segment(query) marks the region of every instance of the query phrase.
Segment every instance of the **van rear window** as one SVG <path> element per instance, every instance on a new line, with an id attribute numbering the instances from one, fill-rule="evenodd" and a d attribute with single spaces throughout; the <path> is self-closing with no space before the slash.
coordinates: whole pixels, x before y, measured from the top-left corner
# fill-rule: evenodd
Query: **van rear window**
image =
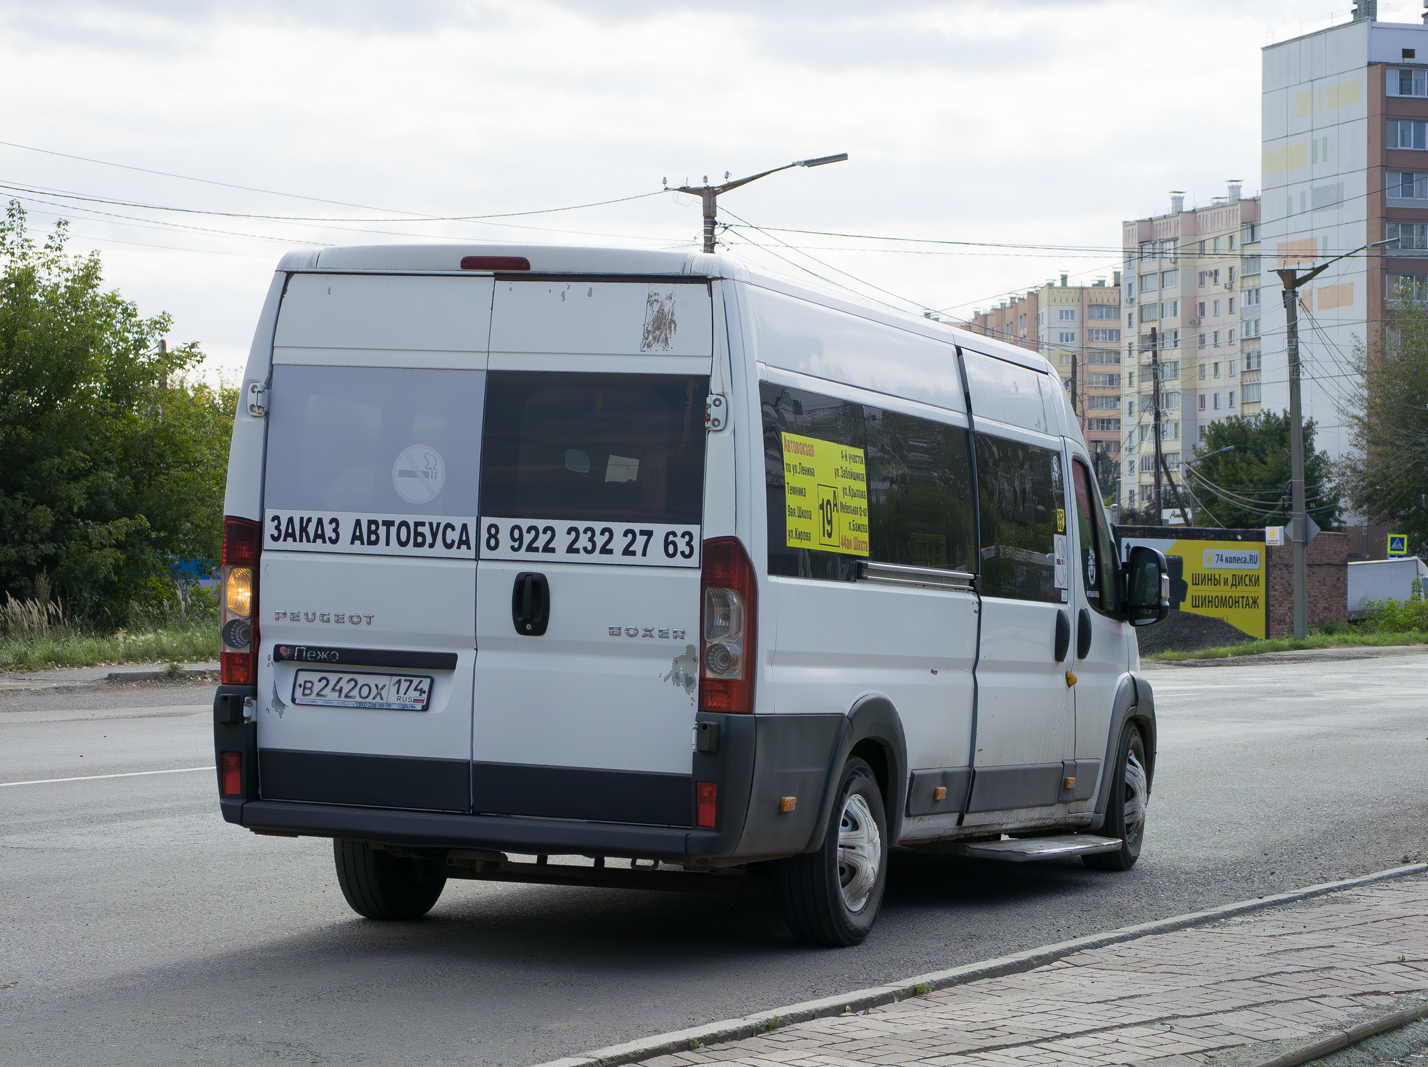
<path id="1" fill-rule="evenodd" d="M 707 375 L 649 375 L 491 371 L 488 375 L 483 440 L 481 515 L 518 518 L 693 525 L 700 525 L 703 499 Z"/>

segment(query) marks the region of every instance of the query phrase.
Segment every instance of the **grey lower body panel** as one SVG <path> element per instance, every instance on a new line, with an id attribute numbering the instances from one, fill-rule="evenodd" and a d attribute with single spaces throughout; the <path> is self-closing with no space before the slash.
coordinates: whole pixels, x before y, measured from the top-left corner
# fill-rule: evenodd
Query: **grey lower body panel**
<path id="1" fill-rule="evenodd" d="M 391 810 L 261 800 L 243 803 L 240 814 L 241 824 L 252 829 L 326 837 L 362 839 L 417 848 L 462 848 L 530 854 L 581 854 L 677 861 L 716 852 L 721 834 L 718 830 L 692 830 L 663 827 L 625 826 L 574 821 Z"/>

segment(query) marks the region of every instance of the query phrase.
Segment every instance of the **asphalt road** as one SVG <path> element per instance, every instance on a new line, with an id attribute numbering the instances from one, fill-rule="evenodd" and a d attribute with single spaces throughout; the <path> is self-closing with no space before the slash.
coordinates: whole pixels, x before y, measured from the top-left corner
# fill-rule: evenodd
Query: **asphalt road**
<path id="1" fill-rule="evenodd" d="M 328 842 L 257 837 L 220 821 L 213 772 L 181 770 L 211 764 L 208 687 L 152 687 L 0 697 L 0 783 L 178 769 L 174 772 L 0 787 L 0 1062 L 8 1064 L 529 1064 L 630 1038 L 778 1006 L 1111 928 L 1396 865 L 1428 849 L 1428 658 L 1427 654 L 1367 660 L 1156 670 L 1161 753 L 1142 861 L 1128 874 L 1093 873 L 1074 862 L 1014 866 L 909 854 L 896 854 L 882 916 L 870 939 L 857 950 L 815 950 L 794 945 L 767 902 L 698 896 L 452 882 L 428 920 L 409 924 L 374 924 L 350 914 L 336 885 Z"/>

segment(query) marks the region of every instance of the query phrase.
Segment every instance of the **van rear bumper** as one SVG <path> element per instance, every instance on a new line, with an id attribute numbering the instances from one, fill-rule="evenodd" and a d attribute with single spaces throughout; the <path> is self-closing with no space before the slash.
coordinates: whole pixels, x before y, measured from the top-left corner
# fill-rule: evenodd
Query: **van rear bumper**
<path id="1" fill-rule="evenodd" d="M 677 861 L 733 851 L 726 835 L 717 830 L 630 826 L 501 816 L 488 816 L 389 810 L 279 801 L 258 800 L 232 804 L 236 822 L 251 829 L 312 836 L 359 839 L 424 848 L 464 848 L 532 854 L 573 854 Z"/>

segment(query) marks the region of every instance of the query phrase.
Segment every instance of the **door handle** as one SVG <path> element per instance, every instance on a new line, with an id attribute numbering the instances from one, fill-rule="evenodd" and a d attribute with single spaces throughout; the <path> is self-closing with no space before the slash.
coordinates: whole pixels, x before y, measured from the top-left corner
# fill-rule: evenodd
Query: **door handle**
<path id="1" fill-rule="evenodd" d="M 1069 650 L 1071 635 L 1071 625 L 1069 616 L 1065 609 L 1058 609 L 1055 620 L 1054 635 L 1054 660 L 1059 663 L 1064 661 Z"/>
<path id="2" fill-rule="evenodd" d="M 1078 613 L 1077 622 L 1077 659 L 1084 659 L 1090 652 L 1093 637 L 1092 620 L 1087 608 L 1081 608 Z"/>
<path id="3" fill-rule="evenodd" d="M 546 631 L 549 619 L 550 600 L 549 585 L 545 575 L 537 572 L 520 572 L 515 579 L 512 596 L 512 616 L 516 632 L 523 636 L 542 636 Z"/>

